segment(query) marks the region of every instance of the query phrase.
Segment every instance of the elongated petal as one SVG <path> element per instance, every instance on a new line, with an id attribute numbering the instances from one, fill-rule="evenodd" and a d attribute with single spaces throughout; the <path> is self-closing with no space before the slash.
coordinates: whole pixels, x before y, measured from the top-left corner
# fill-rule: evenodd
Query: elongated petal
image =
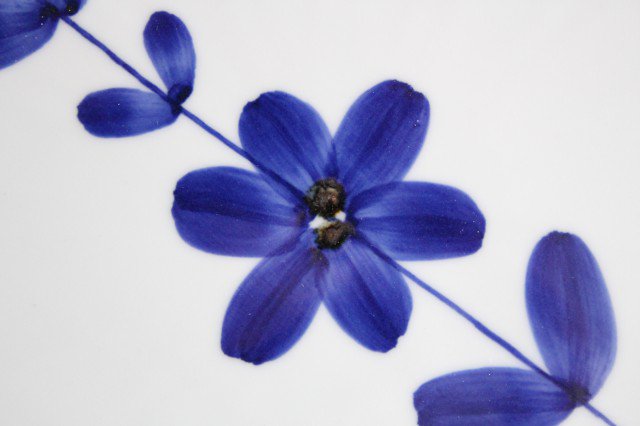
<path id="1" fill-rule="evenodd" d="M 538 426 L 556 425 L 569 415 L 574 405 L 564 392 L 550 382 L 533 372 L 510 368 L 486 368 L 475 370 L 463 371 L 440 377 L 424 384 L 414 393 L 414 405 L 418 413 L 418 425 L 448 425 L 472 426 L 499 425 Z"/>
<path id="2" fill-rule="evenodd" d="M 348 193 L 353 195 L 377 185 L 400 180 L 404 177 L 420 151 L 426 134 L 429 118 L 429 104 L 424 95 L 413 90 L 411 86 L 397 81 L 385 81 L 370 89 L 357 99 L 346 115 L 335 136 L 335 148 L 339 178 L 345 186 Z"/>
<path id="3" fill-rule="evenodd" d="M 6 38 L 18 34 L 22 34 L 30 32 L 39 28 L 44 21 L 43 13 L 44 1 L 40 0 L 3 0 L 0 4 L 0 39 Z"/>
<path id="4" fill-rule="evenodd" d="M 144 41 L 146 49 L 156 69 L 169 91 L 169 97 L 179 103 L 183 102 L 190 94 L 194 84 L 196 61 L 195 52 L 191 36 L 185 24 L 176 16 L 165 12 L 156 12 L 150 18 L 144 32 Z"/>
<path id="5" fill-rule="evenodd" d="M 407 328 L 412 306 L 411 296 L 405 282 L 398 272 L 375 255 L 367 246 L 352 237 L 336 250 L 324 250 L 323 253 L 326 257 L 326 272 L 322 275 L 321 289 L 327 308 L 339 324 L 350 336 L 369 349 L 381 352 L 385 352 L 395 347 L 399 337 L 403 335 Z"/>
<path id="6" fill-rule="evenodd" d="M 362 193 L 351 202 L 349 209 L 356 221 L 358 231 L 393 258 L 401 260 L 435 259 L 462 256 L 475 252 L 481 247 L 485 228 L 485 219 L 475 204 L 465 193 L 448 186 L 419 182 L 403 182 L 384 185 Z"/>
<path id="7" fill-rule="evenodd" d="M 88 132 L 96 136 L 105 137 L 123 137 L 141 134 L 161 128 L 173 123 L 176 119 L 177 115 L 170 105 L 157 95 L 153 93 L 132 89 L 116 88 L 93 93 L 87 96 L 78 107 L 78 117 Z"/>
<path id="8" fill-rule="evenodd" d="M 239 131 L 243 147 L 261 163 L 278 174 L 285 180 L 304 193 L 318 180 L 327 177 L 325 171 L 328 157 L 330 136 L 325 124 L 315 110 L 307 104 L 292 96 L 282 92 L 270 92 L 262 95 L 256 100 L 246 105 L 240 118 Z"/>
<path id="9" fill-rule="evenodd" d="M 530 259 L 527 273 L 526 296 L 529 317 L 539 348 L 551 374 L 567 383 L 574 391 L 578 400 L 588 399 L 600 389 L 612 367 L 616 351 L 616 328 L 610 300 L 602 274 L 595 259 L 583 241 L 575 235 L 553 231 L 537 244 Z"/>
<path id="10" fill-rule="evenodd" d="M 240 256 L 266 256 L 276 248 L 283 245 L 299 235 L 303 225 L 300 214 L 282 198 L 256 173 L 229 167 L 219 167 L 200 170 L 189 173 L 178 182 L 174 194 L 173 216 L 178 230 L 183 239 L 195 247 L 205 251 L 218 254 Z"/>
<path id="11" fill-rule="evenodd" d="M 316 259 L 309 240 L 303 238 L 295 249 L 286 253 L 265 258 L 253 271 L 240 286 L 229 305 L 224 321 L 222 333 L 222 348 L 225 354 L 256 364 L 272 360 L 282 355 L 296 343 L 308 327 L 318 309 L 321 299 L 316 286 L 317 277 L 314 268 Z"/>
<path id="12" fill-rule="evenodd" d="M 19 29 L 10 26 L 7 31 L 7 36 L 0 38 L 0 69 L 10 66 L 23 59 L 40 48 L 50 40 L 56 28 L 57 24 L 57 20 L 48 19 L 39 24 L 33 30 L 26 30 L 26 28 L 20 28 L 15 34 L 9 34 Z M 26 25 L 26 19 L 17 26 Z"/>

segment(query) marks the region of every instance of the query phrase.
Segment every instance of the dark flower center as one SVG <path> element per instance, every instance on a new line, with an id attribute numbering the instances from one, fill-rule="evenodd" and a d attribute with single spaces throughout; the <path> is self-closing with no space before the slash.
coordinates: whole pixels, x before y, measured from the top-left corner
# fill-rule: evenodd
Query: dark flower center
<path id="1" fill-rule="evenodd" d="M 326 218 L 330 218 L 343 209 L 346 195 L 343 187 L 335 178 L 325 178 L 317 181 L 307 192 L 305 196 L 305 201 L 312 213 Z"/>
<path id="2" fill-rule="evenodd" d="M 67 0 L 64 10 L 59 10 L 53 4 L 46 2 L 40 13 L 40 18 L 43 23 L 49 19 L 55 19 L 60 18 L 61 15 L 71 16 L 76 14 L 80 8 L 80 2 L 77 0 Z"/>
<path id="3" fill-rule="evenodd" d="M 316 238 L 315 240 L 316 244 L 319 249 L 337 249 L 351 236 L 355 233 L 354 227 L 349 222 L 335 221 L 325 226 L 315 229 Z"/>
<path id="4" fill-rule="evenodd" d="M 319 249 L 337 249 L 351 236 L 355 234 L 355 229 L 353 225 L 345 220 L 346 216 L 343 210 L 345 206 L 346 194 L 343 185 L 334 178 L 326 178 L 317 181 L 305 194 L 305 201 L 311 213 L 317 216 L 310 225 L 313 228 L 316 235 L 315 242 Z"/>

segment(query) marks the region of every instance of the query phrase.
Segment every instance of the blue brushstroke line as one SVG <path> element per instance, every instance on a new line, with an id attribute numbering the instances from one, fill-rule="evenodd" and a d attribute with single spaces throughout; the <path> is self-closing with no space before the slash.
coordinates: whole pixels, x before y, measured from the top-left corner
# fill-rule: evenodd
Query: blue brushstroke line
<path id="1" fill-rule="evenodd" d="M 279 175 L 260 163 L 250 154 L 214 129 L 193 113 L 183 107 L 180 107 L 180 112 L 189 119 L 208 133 L 213 136 L 236 153 L 244 158 L 252 164 L 258 169 L 282 185 L 290 191 L 294 197 L 300 198 L 304 198 L 304 193 L 286 181 Z M 69 17 L 64 15 L 59 18 L 67 24 L 83 37 L 102 51 L 114 62 L 135 78 L 143 85 L 169 103 L 173 105 L 173 103 L 164 91 L 147 79 L 103 43 Z"/>
<path id="2" fill-rule="evenodd" d="M 499 336 L 477 319 L 450 299 L 420 279 L 361 236 L 359 236 L 376 254 L 397 270 L 464 318 L 483 334 L 505 349 L 513 356 L 542 376 L 565 391 L 565 386 L 547 373 L 508 342 Z M 289 189 L 293 195 L 303 197 L 303 193 L 284 180 L 277 174 L 261 164 L 248 153 L 185 108 L 181 108 L 181 113 L 218 140 L 251 163 L 257 168 Z M 167 102 L 172 102 L 163 91 L 147 79 L 91 34 L 66 15 L 60 18 L 82 36 L 97 47 L 146 87 L 155 93 Z M 609 425 L 616 426 L 615 423 L 589 403 L 583 405 L 586 409 Z"/>
<path id="3" fill-rule="evenodd" d="M 537 373 L 557 386 L 569 394 L 571 394 L 565 385 L 545 371 L 522 353 L 511 344 L 491 330 L 480 321 L 460 306 L 440 292 L 419 278 L 383 252 L 359 234 L 356 238 L 358 238 L 370 247 L 376 254 L 399 272 L 404 275 L 425 290 L 465 319 L 483 334 L 503 348 L 513 356 Z M 610 426 L 616 426 L 614 422 L 609 419 L 605 415 L 590 404 L 586 402 L 583 406 L 592 413 Z"/>

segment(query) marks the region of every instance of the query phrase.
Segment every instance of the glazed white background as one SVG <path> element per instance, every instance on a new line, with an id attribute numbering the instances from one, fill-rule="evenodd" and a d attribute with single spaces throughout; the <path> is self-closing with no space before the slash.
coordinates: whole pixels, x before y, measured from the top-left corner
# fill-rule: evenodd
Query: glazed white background
<path id="1" fill-rule="evenodd" d="M 191 249 L 175 232 L 170 212 L 175 181 L 192 169 L 215 165 L 249 166 L 185 118 L 165 130 L 126 140 L 100 140 L 87 134 L 75 117 L 75 106 L 91 91 L 117 86 L 140 88 L 139 84 L 63 24 L 50 44 L 31 57 L 0 74 L 0 425 L 227 425 L 413 425 L 416 420 L 411 394 L 422 382 L 451 371 L 488 366 L 519 366 L 513 358 L 412 283 L 414 309 L 408 332 L 388 355 L 369 352 L 347 337 L 323 308 L 301 341 L 281 359 L 258 367 L 224 356 L 219 347 L 222 320 L 233 291 L 258 260 L 215 256 Z M 446 261 L 406 263 L 407 267 L 464 306 L 534 359 L 541 361 L 529 328 L 524 301 L 524 272 L 535 241 L 554 228 L 579 233 L 592 248 L 607 279 L 618 323 L 619 353 L 612 374 L 593 404 L 623 425 L 640 424 L 637 399 L 640 376 L 639 244 L 640 72 L 640 3 L 636 1 L 317 1 L 91 0 L 76 19 L 155 82 L 159 81 L 143 48 L 141 33 L 150 13 L 164 9 L 180 15 L 194 35 L 198 60 L 196 89 L 187 106 L 236 142 L 240 108 L 265 90 L 286 90 L 313 104 L 334 131 L 349 105 L 365 89 L 389 77 L 404 80 L 428 96 L 433 110 L 426 144 L 408 178 L 451 184 L 468 192 L 484 212 L 488 224 L 484 248 L 474 256 Z M 577 410 L 565 425 L 600 425 L 587 411 Z"/>

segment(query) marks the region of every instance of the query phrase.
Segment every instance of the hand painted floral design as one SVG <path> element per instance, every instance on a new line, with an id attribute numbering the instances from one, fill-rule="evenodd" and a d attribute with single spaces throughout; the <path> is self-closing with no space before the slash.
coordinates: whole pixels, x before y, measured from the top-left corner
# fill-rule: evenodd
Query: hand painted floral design
<path id="1" fill-rule="evenodd" d="M 168 91 L 160 97 L 158 93 L 126 88 L 117 88 L 96 92 L 87 96 L 78 107 L 78 118 L 91 134 L 102 137 L 121 137 L 137 135 L 155 130 L 171 124 L 179 117 L 181 106 L 192 93 L 195 76 L 196 59 L 192 39 L 187 28 L 179 18 L 166 12 L 156 12 L 150 18 L 144 31 L 144 43 L 148 54 Z"/>
<path id="2" fill-rule="evenodd" d="M 60 17 L 75 15 L 83 6 L 86 0 L 1 0 L 0 5 L 0 69 L 10 66 L 26 57 L 40 48 L 50 40 L 56 29 Z"/>
<path id="3" fill-rule="evenodd" d="M 429 119 L 428 99 L 408 85 L 397 81 L 386 81 L 365 92 L 350 109 L 333 139 L 321 118 L 309 105 L 286 93 L 274 92 L 264 94 L 244 108 L 239 125 L 242 146 L 257 160 L 279 174 L 288 185 L 283 185 L 266 175 L 239 169 L 220 167 L 195 171 L 182 178 L 176 186 L 173 214 L 179 234 L 190 244 L 208 252 L 225 255 L 265 257 L 239 287 L 227 310 L 222 333 L 222 348 L 227 355 L 257 364 L 277 358 L 293 346 L 308 326 L 322 302 L 344 330 L 357 341 L 371 350 L 385 352 L 393 348 L 406 330 L 411 311 L 411 297 L 402 275 L 374 253 L 374 246 L 396 260 L 438 259 L 467 255 L 480 249 L 486 222 L 475 204 L 466 194 L 452 187 L 430 183 L 402 181 L 423 145 Z"/>
<path id="4" fill-rule="evenodd" d="M 537 372 L 511 368 L 487 368 L 458 372 L 427 382 L 413 395 L 420 425 L 484 425 L 489 424 L 554 425 L 560 423 L 577 407 L 584 406 L 609 423 L 601 414 L 588 404 L 601 388 L 613 365 L 616 351 L 616 328 L 610 300 L 603 277 L 595 259 L 583 241 L 575 235 L 553 232 L 542 239 L 534 250 L 529 263 L 526 284 L 526 298 L 528 313 L 534 335 L 550 374 L 546 376 Z"/>

